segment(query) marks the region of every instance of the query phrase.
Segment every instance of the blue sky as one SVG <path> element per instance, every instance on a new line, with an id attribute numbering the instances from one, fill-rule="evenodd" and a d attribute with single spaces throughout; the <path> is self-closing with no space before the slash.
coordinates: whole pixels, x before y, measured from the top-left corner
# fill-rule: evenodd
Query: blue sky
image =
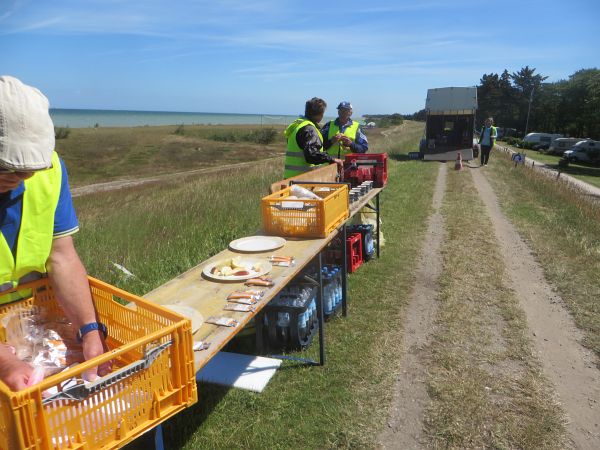
<path id="1" fill-rule="evenodd" d="M 477 2 L 473 1 L 348 1 L 227 0 L 223 1 L 91 0 L 0 0 L 0 74 L 13 75 L 42 90 L 56 108 L 80 108 L 275 114 L 296 114 L 302 112 L 305 100 L 318 95 L 330 104 L 329 115 L 340 100 L 351 100 L 356 114 L 391 113 L 410 113 L 423 108 L 428 87 L 475 86 L 484 73 L 514 72 L 528 64 L 553 82 L 567 77 L 578 69 L 600 67 L 599 23 L 600 4 L 598 0 Z"/>

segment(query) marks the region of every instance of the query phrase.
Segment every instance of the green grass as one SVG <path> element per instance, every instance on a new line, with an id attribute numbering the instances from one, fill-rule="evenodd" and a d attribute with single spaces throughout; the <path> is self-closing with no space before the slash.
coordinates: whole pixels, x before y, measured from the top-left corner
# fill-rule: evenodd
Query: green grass
<path id="1" fill-rule="evenodd" d="M 600 211 L 597 205 L 591 204 L 586 198 L 562 185 L 527 168 L 520 167 L 515 169 L 509 162 L 507 157 L 499 157 L 497 166 L 490 172 L 491 180 L 500 199 L 504 211 L 533 249 L 535 256 L 542 266 L 546 277 L 565 301 L 573 316 L 577 325 L 585 334 L 585 344 L 600 356 L 600 285 L 597 280 L 600 269 Z"/>
<path id="2" fill-rule="evenodd" d="M 566 435 L 563 412 L 555 401 L 547 380 L 541 374 L 541 366 L 533 355 L 532 344 L 527 336 L 526 320 L 515 295 L 505 284 L 505 268 L 497 243 L 489 231 L 492 225 L 473 183 L 470 172 L 449 171 L 443 210 L 447 235 L 442 246 L 443 272 L 440 281 L 440 298 L 436 329 L 430 349 L 428 390 L 432 400 L 427 412 L 427 429 L 431 448 L 517 448 L 521 449 L 564 448 Z"/>

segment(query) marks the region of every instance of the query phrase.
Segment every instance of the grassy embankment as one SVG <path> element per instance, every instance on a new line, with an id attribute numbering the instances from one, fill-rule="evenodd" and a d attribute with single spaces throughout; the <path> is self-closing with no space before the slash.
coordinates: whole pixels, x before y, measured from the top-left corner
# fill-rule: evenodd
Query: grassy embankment
<path id="1" fill-rule="evenodd" d="M 495 189 L 498 193 L 505 213 L 514 224 L 532 248 L 537 259 L 544 269 L 545 275 L 565 301 L 575 320 L 578 327 L 582 329 L 585 335 L 585 344 L 600 356 L 600 285 L 597 280 L 600 269 L 600 209 L 581 196 L 562 184 L 523 167 L 514 168 L 508 160 L 508 156 L 498 155 L 498 162 L 489 173 Z"/>
<path id="2" fill-rule="evenodd" d="M 381 258 L 366 265 L 348 280 L 351 295 L 348 318 L 331 320 L 327 328 L 327 365 L 323 367 L 299 367 L 286 362 L 263 394 L 257 394 L 205 384 L 199 386 L 200 402 L 165 425 L 167 448 L 279 448 L 374 447 L 377 432 L 386 416 L 398 363 L 397 349 L 401 336 L 403 307 L 412 284 L 412 272 L 426 218 L 429 214 L 436 167 L 418 162 L 398 163 L 402 153 L 415 150 L 422 131 L 421 123 L 402 126 L 400 134 L 377 138 L 379 131 L 371 136 L 373 150 L 395 152 L 390 163 L 390 184 L 382 196 L 383 228 L 387 242 Z M 230 240 L 253 233 L 259 226 L 259 198 L 266 193 L 268 184 L 281 176 L 281 162 L 272 160 L 252 166 L 242 173 L 238 171 L 195 179 L 190 177 L 157 185 L 133 188 L 75 199 L 83 229 L 76 238 L 77 247 L 91 274 L 141 295 L 226 247 Z M 137 276 L 128 280 L 112 267 L 111 262 L 119 262 Z M 317 351 L 315 344 L 308 353 Z"/>
<path id="3" fill-rule="evenodd" d="M 137 178 L 246 161 L 252 161 L 282 155 L 285 144 L 282 125 L 271 125 L 261 130 L 272 129 L 276 131 L 273 143 L 268 145 L 259 144 L 248 139 L 250 133 L 259 133 L 262 128 L 255 126 L 230 126 L 187 125 L 181 126 L 82 128 L 71 129 L 68 138 L 57 140 L 57 150 L 65 161 L 69 170 L 71 184 L 75 186 L 124 178 Z"/>
<path id="4" fill-rule="evenodd" d="M 514 293 L 506 287 L 505 267 L 496 241 L 489 231 L 493 227 L 475 188 L 470 172 L 449 171 L 443 210 L 447 238 L 442 245 L 443 271 L 440 280 L 439 310 L 430 351 L 427 386 L 431 399 L 426 418 L 426 428 L 431 448 L 509 448 L 533 449 L 542 448 L 564 448 L 565 434 L 563 413 L 553 397 L 553 392 L 547 381 L 541 374 L 541 367 L 532 350 L 532 344 L 528 338 L 526 320 Z"/>
<path id="5" fill-rule="evenodd" d="M 532 150 L 526 150 L 525 152 L 527 157 L 534 160 L 537 163 L 544 164 L 551 168 L 572 176 L 580 180 L 600 188 L 600 167 L 595 167 L 595 166 L 571 163 L 566 167 L 559 168 L 558 163 L 562 156 L 545 154 Z M 523 150 L 518 148 L 506 145 L 504 142 L 500 142 L 499 145 L 510 148 L 517 152 Z"/>

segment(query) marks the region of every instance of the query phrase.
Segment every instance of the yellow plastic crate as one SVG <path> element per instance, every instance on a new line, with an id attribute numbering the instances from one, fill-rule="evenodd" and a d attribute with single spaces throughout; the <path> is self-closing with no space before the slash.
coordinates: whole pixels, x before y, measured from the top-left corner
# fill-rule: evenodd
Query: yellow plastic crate
<path id="1" fill-rule="evenodd" d="M 261 204 L 263 227 L 266 234 L 292 237 L 321 238 L 325 237 L 345 221 L 349 217 L 348 200 L 348 186 L 344 184 L 312 184 L 308 183 L 299 185 L 314 192 L 321 197 L 321 200 L 297 199 L 287 199 L 291 194 L 291 186 L 263 198 Z M 319 189 L 331 189 L 328 193 Z"/>
<path id="2" fill-rule="evenodd" d="M 119 448 L 197 401 L 197 396 L 190 320 L 148 301 L 90 277 L 91 292 L 100 320 L 107 325 L 109 333 L 107 344 L 112 351 L 47 378 L 39 384 L 17 392 L 12 391 L 0 380 L 0 450 L 28 449 L 52 450 L 67 449 L 110 449 Z M 42 398 L 42 392 L 109 360 L 113 361 L 112 373 L 95 381 L 87 388 L 69 392 L 70 398 Z M 61 311 L 47 279 L 42 279 L 22 286 L 34 290 L 31 298 L 0 307 L 0 320 L 11 310 L 17 307 L 39 305 L 51 311 Z M 4 339 L 5 331 L 0 324 L 0 339 Z M 130 303 L 125 307 L 117 299 Z"/>

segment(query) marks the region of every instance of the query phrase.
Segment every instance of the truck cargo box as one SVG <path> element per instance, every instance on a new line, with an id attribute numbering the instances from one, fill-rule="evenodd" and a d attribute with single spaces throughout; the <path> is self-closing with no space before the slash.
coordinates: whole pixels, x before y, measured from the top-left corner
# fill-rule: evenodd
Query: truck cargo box
<path id="1" fill-rule="evenodd" d="M 444 161 L 456 159 L 458 151 L 464 160 L 470 160 L 474 158 L 473 151 L 474 143 L 473 139 L 475 114 L 477 107 L 477 91 L 475 87 L 448 87 L 442 88 L 429 89 L 427 94 L 426 105 L 427 114 L 426 118 L 425 137 L 421 150 L 423 154 L 423 159 Z"/>

